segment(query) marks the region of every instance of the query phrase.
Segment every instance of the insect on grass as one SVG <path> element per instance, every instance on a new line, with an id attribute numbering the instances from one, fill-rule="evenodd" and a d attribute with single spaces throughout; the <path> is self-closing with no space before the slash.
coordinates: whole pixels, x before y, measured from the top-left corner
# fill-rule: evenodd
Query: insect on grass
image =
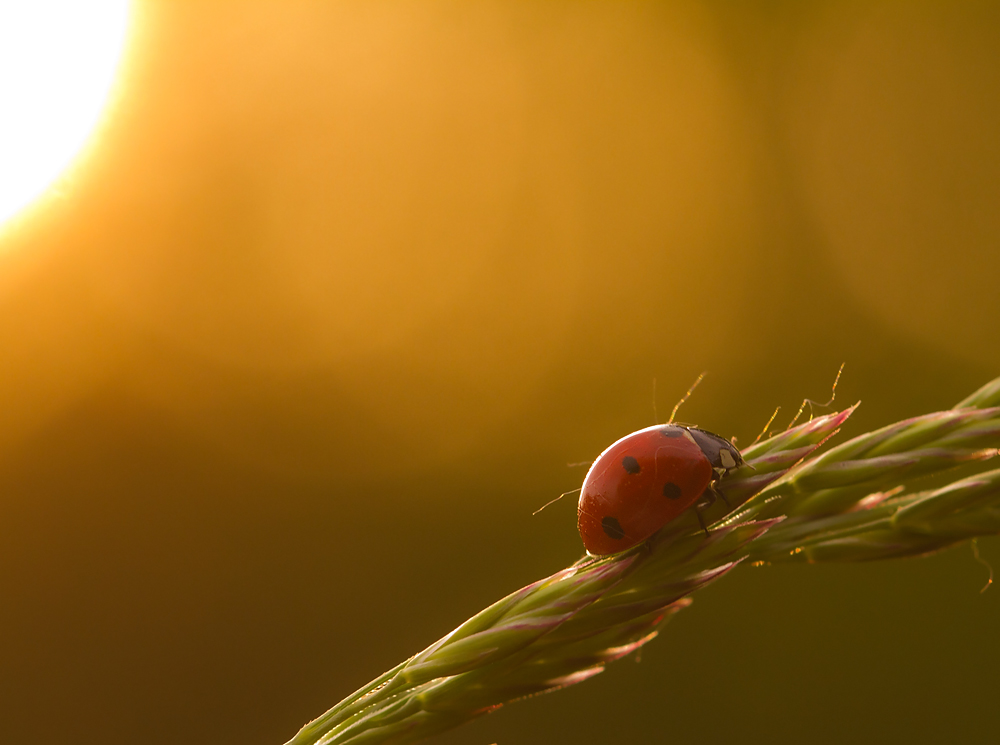
<path id="1" fill-rule="evenodd" d="M 727 497 L 706 506 L 699 516 L 708 528 L 707 536 L 690 508 L 633 547 L 611 555 L 587 556 L 570 566 L 503 597 L 425 649 L 372 681 L 302 728 L 287 745 L 368 745 L 415 742 L 473 719 L 514 700 L 556 690 L 587 680 L 616 660 L 634 654 L 657 636 L 671 617 L 691 604 L 690 594 L 724 576 L 745 561 L 761 567 L 777 563 L 859 562 L 922 555 L 983 536 L 1000 534 L 1000 469 L 988 469 L 1000 446 L 1000 378 L 996 378 L 949 410 L 904 420 L 858 436 L 831 448 L 826 446 L 857 406 L 815 417 L 749 445 L 739 455 L 750 468 L 731 468 L 716 481 Z M 978 470 L 973 475 L 947 480 L 950 470 L 961 464 Z M 945 484 L 926 489 L 924 477 L 935 476 Z"/>

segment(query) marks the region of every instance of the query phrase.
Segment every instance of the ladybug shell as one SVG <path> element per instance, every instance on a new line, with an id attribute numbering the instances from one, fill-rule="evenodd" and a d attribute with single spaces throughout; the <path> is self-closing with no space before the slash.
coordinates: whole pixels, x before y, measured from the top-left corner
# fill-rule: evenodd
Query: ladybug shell
<path id="1" fill-rule="evenodd" d="M 727 470 L 743 463 L 737 449 L 725 439 L 703 430 L 676 425 L 657 425 L 633 433 L 615 442 L 601 454 L 591 467 L 584 481 L 578 506 L 578 528 L 588 553 L 599 555 L 619 552 L 641 543 L 668 522 L 696 503 L 712 481 Z"/>

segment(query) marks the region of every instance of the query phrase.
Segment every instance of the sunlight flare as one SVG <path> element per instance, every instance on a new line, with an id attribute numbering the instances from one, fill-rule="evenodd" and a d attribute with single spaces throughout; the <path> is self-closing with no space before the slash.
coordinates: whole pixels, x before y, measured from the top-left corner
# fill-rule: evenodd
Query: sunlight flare
<path id="1" fill-rule="evenodd" d="M 125 43 L 128 15 L 128 0 L 93 0 L 83 3 L 60 0 L 34 0 L 29 3 L 0 3 L 0 225 L 44 193 L 83 149 L 101 117 L 107 103 Z"/>

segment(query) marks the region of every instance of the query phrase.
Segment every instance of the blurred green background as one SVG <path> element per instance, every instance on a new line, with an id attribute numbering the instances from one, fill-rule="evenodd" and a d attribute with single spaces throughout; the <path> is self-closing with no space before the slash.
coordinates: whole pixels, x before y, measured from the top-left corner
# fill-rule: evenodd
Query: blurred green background
<path id="1" fill-rule="evenodd" d="M 309 719 L 502 595 L 573 562 L 581 553 L 572 497 L 532 518 L 532 510 L 583 480 L 583 462 L 629 431 L 653 423 L 653 378 L 661 420 L 702 369 L 709 373 L 680 417 L 748 444 L 778 405 L 783 427 L 805 396 L 824 401 L 840 362 L 847 362 L 836 403 L 864 402 L 842 436 L 950 405 L 1000 373 L 1000 44 L 1000 7 L 993 3 L 718 2 L 710 3 L 423 2 L 136 3 L 119 99 L 88 162 L 62 194 L 0 235 L 0 692 L 0 742 L 281 744 Z M 869 565 L 744 568 L 706 590 L 642 654 L 573 689 L 512 705 L 438 739 L 440 743 L 797 742 L 924 743 L 997 737 L 1000 588 L 979 594 L 988 573 L 964 546 L 927 559 Z M 1000 566 L 1000 541 L 980 541 L 983 556 Z"/>

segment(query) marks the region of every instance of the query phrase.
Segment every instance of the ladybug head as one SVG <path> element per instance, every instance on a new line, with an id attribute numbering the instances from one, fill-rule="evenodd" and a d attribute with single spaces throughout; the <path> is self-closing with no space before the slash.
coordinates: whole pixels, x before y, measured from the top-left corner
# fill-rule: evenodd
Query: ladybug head
<path id="1" fill-rule="evenodd" d="M 741 466 L 744 462 L 738 449 L 729 441 L 716 434 L 694 427 L 687 427 L 689 432 L 713 468 L 726 472 Z"/>

